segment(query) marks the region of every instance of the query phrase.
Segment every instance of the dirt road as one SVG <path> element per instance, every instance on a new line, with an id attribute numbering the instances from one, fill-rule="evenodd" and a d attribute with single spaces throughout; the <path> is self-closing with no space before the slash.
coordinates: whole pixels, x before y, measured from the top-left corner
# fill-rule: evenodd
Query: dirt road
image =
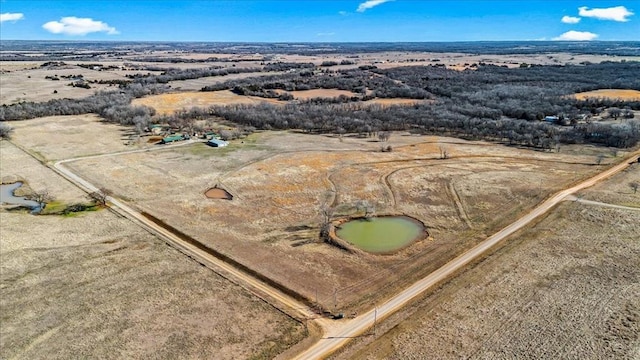
<path id="1" fill-rule="evenodd" d="M 418 296 L 436 284 L 444 280 L 463 267 L 484 254 L 495 245 L 531 222 L 538 217 L 546 213 L 568 196 L 578 191 L 591 186 L 627 168 L 631 162 L 637 161 L 640 151 L 636 151 L 623 162 L 583 182 L 556 194 L 513 223 L 453 260 L 401 292 L 383 304 L 347 322 L 343 326 L 334 328 L 336 330 L 328 331 L 321 340 L 296 357 L 296 359 L 320 359 L 326 357 L 344 345 L 351 339 L 362 335 L 373 326 L 375 321 L 388 316 L 397 311 Z"/>
<path id="2" fill-rule="evenodd" d="M 226 277 L 231 276 L 239 284 L 261 297 L 267 296 L 277 302 L 281 310 L 301 319 L 313 318 L 317 315 L 309 307 L 304 304 L 246 273 L 236 268 L 232 265 L 185 241 L 175 234 L 150 220 L 141 213 L 114 197 L 106 198 L 110 204 L 110 208 L 156 235 L 183 253 L 215 271 Z M 54 163 L 52 169 L 88 193 L 98 191 L 97 187 L 74 173 L 63 165 L 64 163 L 87 158 L 110 156 L 150 150 L 137 150 L 120 153 L 99 155 L 63 160 Z"/>
<path id="3" fill-rule="evenodd" d="M 636 151 L 623 162 L 581 183 L 556 194 L 535 208 L 526 215 L 419 281 L 390 299 L 383 304 L 349 321 L 328 323 L 327 319 L 315 319 L 325 332 L 325 337 L 295 358 L 300 359 L 316 359 L 325 357 L 347 343 L 352 338 L 363 335 L 373 326 L 375 321 L 386 317 L 397 311 L 425 291 L 484 254 L 495 245 L 548 211 L 571 194 L 588 187 L 623 170 L 633 161 L 637 161 L 640 151 Z M 184 253 L 216 271 L 222 270 L 224 274 L 230 275 L 242 285 L 261 296 L 268 296 L 301 318 L 311 319 L 317 316 L 312 310 L 304 304 L 210 254 L 186 242 L 176 235 L 151 221 L 139 212 L 118 199 L 110 197 L 109 199 L 113 209 L 147 229 Z M 53 166 L 54 170 L 78 186 L 89 192 L 98 190 L 95 186 L 72 172 L 64 166 L 64 163 L 82 159 L 75 158 L 56 162 Z M 119 153 L 99 155 L 94 157 L 119 155 Z M 147 149 L 131 151 L 151 151 Z"/>

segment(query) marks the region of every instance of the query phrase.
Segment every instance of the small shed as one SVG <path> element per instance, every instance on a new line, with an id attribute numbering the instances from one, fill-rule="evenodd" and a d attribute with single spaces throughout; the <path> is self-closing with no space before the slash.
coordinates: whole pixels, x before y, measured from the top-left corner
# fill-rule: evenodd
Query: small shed
<path id="1" fill-rule="evenodd" d="M 560 119 L 556 116 L 546 116 L 544 119 L 544 121 L 553 123 L 557 123 L 559 120 Z"/>
<path id="2" fill-rule="evenodd" d="M 221 140 L 214 138 L 213 138 L 209 140 L 208 139 L 207 144 L 213 147 L 223 147 L 228 146 L 229 143 L 226 141 Z"/>

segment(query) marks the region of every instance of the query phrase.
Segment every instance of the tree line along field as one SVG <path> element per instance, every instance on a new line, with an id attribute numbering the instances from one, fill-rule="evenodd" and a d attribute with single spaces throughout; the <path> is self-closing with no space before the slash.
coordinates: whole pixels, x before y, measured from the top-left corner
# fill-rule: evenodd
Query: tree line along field
<path id="1" fill-rule="evenodd" d="M 395 133 L 389 141 L 395 148 L 391 153 L 379 152 L 380 142 L 351 136 L 340 138 L 288 132 L 263 132 L 235 142 L 223 153 L 199 143 L 163 150 L 81 159 L 66 165 L 97 186 L 106 188 L 135 207 L 156 217 L 211 247 L 314 301 L 317 292 L 320 305 L 332 311 L 335 305 L 343 309 L 360 309 L 438 267 L 448 259 L 508 223 L 550 193 L 601 169 L 596 163 L 598 150 L 590 154 L 567 146 L 564 154 L 536 152 L 486 143 Z M 332 191 L 337 215 L 354 215 L 354 203 L 364 199 L 374 204 L 379 214 L 408 214 L 426 223 L 431 237 L 395 255 L 385 256 L 346 253 L 319 240 L 320 206 Z M 31 120 L 16 123 L 14 141 L 27 148 L 38 152 L 45 161 L 61 157 L 60 146 L 76 151 L 63 153 L 69 158 L 109 150 L 98 144 L 73 148 L 73 142 L 82 143 L 82 136 L 68 137 L 68 145 L 47 140 L 48 126 L 43 118 L 38 127 L 29 126 Z M 215 185 L 225 188 L 235 197 L 233 201 L 207 199 L 204 192 Z M 118 128 L 107 128 L 94 118 L 76 130 L 90 134 L 100 131 L 117 134 Z M 602 165 L 616 160 L 607 152 Z M 440 159 L 442 148 L 447 149 L 448 159 Z M 53 117 L 48 123 L 66 124 Z"/>
<path id="2" fill-rule="evenodd" d="M 332 313 L 355 313 L 366 310 L 447 262 L 511 222 L 550 195 L 605 169 L 638 145 L 640 124 L 634 117 L 640 105 L 636 98 L 598 96 L 577 98 L 573 95 L 613 87 L 618 95 L 640 90 L 637 61 L 595 63 L 597 56 L 568 60 L 565 56 L 521 54 L 500 62 L 498 54 L 421 54 L 408 52 L 348 55 L 331 53 L 275 55 L 261 58 L 249 54 L 145 57 L 132 52 L 119 59 L 129 70 L 115 70 L 104 85 L 113 89 L 102 93 L 97 86 L 84 97 L 33 102 L 24 99 L 0 107 L 2 134 L 10 134 L 12 143 L 45 163 L 74 158 L 65 167 L 141 211 Z M 226 288 L 224 279 L 209 285 L 207 274 L 189 267 L 188 263 L 175 265 L 194 281 L 187 285 L 176 279 L 175 287 L 196 297 L 185 296 L 156 321 L 172 321 L 178 308 L 187 310 L 195 323 L 209 304 L 230 315 L 207 325 L 217 335 L 229 324 L 240 325 L 265 312 L 264 322 L 254 322 L 246 338 L 231 330 L 217 342 L 201 336 L 194 324 L 180 323 L 169 331 L 156 333 L 163 343 L 147 344 L 118 337 L 103 349 L 85 347 L 97 353 L 124 344 L 132 356 L 159 349 L 170 357 L 178 347 L 190 347 L 196 356 L 224 348 L 224 357 L 273 356 L 304 337 L 300 323 L 271 314 L 273 308 L 256 307 L 255 299 L 240 289 Z M 357 204 L 366 201 L 381 215 L 407 214 L 424 223 L 430 236 L 394 254 L 380 255 L 345 251 L 321 240 L 322 207 L 331 207 L 335 219 L 360 215 Z M 149 244 L 148 236 L 136 233 L 129 241 L 119 237 L 87 245 L 86 253 L 70 255 L 67 249 L 56 249 L 42 269 L 42 277 L 63 278 L 54 265 L 73 257 L 75 266 L 95 268 L 110 260 L 133 281 L 164 288 L 156 282 L 177 258 Z M 152 123 L 189 135 L 229 127 L 241 136 L 224 149 L 214 149 L 197 140 L 165 147 L 145 141 Z M 412 354 L 424 340 L 421 324 L 405 323 L 415 338 L 398 329 L 399 341 L 392 331 L 382 337 L 378 348 L 362 343 L 345 353 L 363 357 Z M 596 230 L 594 222 L 619 225 L 611 209 L 597 209 L 587 215 L 566 204 L 558 221 L 561 239 L 580 228 Z M 497 353 L 484 352 L 471 335 L 459 339 L 450 356 L 498 356 L 514 345 L 524 354 L 531 343 L 515 344 L 531 334 L 522 331 L 509 343 L 492 337 Z M 594 304 L 569 298 L 555 304 L 560 290 L 546 278 L 534 284 L 506 284 L 556 309 L 574 302 L 579 310 Z M 8 349 L 15 353 L 34 351 L 18 333 L 42 333 L 43 344 L 59 335 L 34 322 L 33 329 L 21 328 Z M 634 206 L 618 183 L 613 191 L 585 192 L 584 198 Z M 97 294 L 106 287 L 120 289 L 111 275 L 97 273 L 85 291 Z M 10 170 L 34 187 L 60 187 L 42 180 L 42 175 L 13 166 Z M 519 298 L 510 296 L 512 288 L 507 287 L 486 296 L 507 308 L 521 305 Z M 600 285 L 594 291 L 617 291 L 589 271 L 594 254 L 584 254 L 585 277 Z M 615 245 L 617 256 L 634 247 L 623 240 L 636 230 L 623 216 L 624 229 Z M 86 218 L 96 221 L 95 232 L 101 232 L 104 211 L 80 217 L 60 226 L 84 227 Z M 565 316 L 558 310 L 561 323 L 575 321 L 601 335 L 605 331 L 577 313 Z M 147 318 L 136 313 L 136 321 L 108 323 L 104 333 L 125 327 L 136 330 Z M 7 306 L 17 310 L 26 300 L 14 286 L 7 286 Z M 613 331 L 611 346 L 629 349 L 627 328 Z M 217 186 L 231 193 L 233 200 L 209 199 L 204 193 Z M 627 325 L 618 297 L 608 323 Z M 132 274 L 129 265 L 137 264 L 139 252 L 155 260 L 143 266 L 142 274 Z M 12 224 L 15 238 L 26 215 L 1 213 Z M 489 334 L 523 327 L 521 322 L 506 320 L 504 328 L 486 328 Z M 436 295 L 430 307 L 461 304 L 449 297 Z M 525 321 L 535 323 L 542 318 L 540 308 L 532 305 Z M 224 287 L 231 304 L 208 295 L 217 287 Z M 441 351 L 454 336 L 448 333 L 428 350 Z M 578 346 L 608 349 L 601 341 L 589 338 Z M 114 60 L 108 51 L 102 61 L 82 63 L 98 65 L 94 71 Z M 486 281 L 480 273 L 470 280 L 453 280 L 469 285 Z M 69 64 L 40 66 L 38 76 Z M 60 284 L 56 282 L 32 297 L 45 297 Z M 144 285 L 136 294 L 143 302 L 152 296 Z M 547 242 L 537 254 L 563 248 Z M 10 71 L 14 80 L 26 74 L 17 68 Z M 3 154 L 21 151 L 3 143 Z M 15 310 L 9 320 L 16 324 L 23 320 Z M 52 61 L 76 61 L 60 53 Z M 115 303 L 110 310 L 128 309 L 127 304 Z M 442 324 L 453 321 L 442 308 Z M 569 354 L 554 343 L 553 354 Z M 18 251 L 39 263 L 28 249 Z M 570 270 L 549 277 L 563 280 Z M 564 215 L 581 219 L 575 227 Z M 190 329 L 183 338 L 174 334 L 184 328 Z M 546 345 L 548 333 L 534 340 Z M 626 304 L 633 319 L 636 304 Z M 77 330 L 85 325 L 62 323 Z M 184 345 L 202 340 L 210 345 Z M 566 248 L 583 251 L 574 242 Z M 555 66 L 561 58 L 572 64 Z M 70 302 L 84 304 L 79 298 L 71 296 Z M 620 256 L 626 267 L 633 260 Z M 85 308 L 68 311 L 85 315 Z M 558 122 L 541 121 L 555 115 Z"/>
<path id="3" fill-rule="evenodd" d="M 230 80 L 203 87 L 202 91 L 228 90 L 242 97 L 216 102 L 191 102 L 210 105 L 167 114 L 145 106 L 131 106 L 132 99 L 172 91 L 170 81 L 225 76 L 230 73 L 261 73 L 259 68 L 220 68 L 216 66 L 192 69 L 153 67 L 163 73 L 133 75 L 115 91 L 101 92 L 79 100 L 56 99 L 41 103 L 24 102 L 0 107 L 0 120 L 15 120 L 46 116 L 97 113 L 110 122 L 135 125 L 141 133 L 151 123 L 166 123 L 179 130 L 192 130 L 199 127 L 193 123 L 202 118 L 220 117 L 241 127 L 263 129 L 301 129 L 317 133 L 400 131 L 507 142 L 549 150 L 560 144 L 589 143 L 628 148 L 639 142 L 640 132 L 633 110 L 640 107 L 639 101 L 616 98 L 589 98 L 581 101 L 570 95 L 580 92 L 605 88 L 638 89 L 640 85 L 633 75 L 638 71 L 638 62 L 605 62 L 597 64 L 554 66 L 528 66 L 512 68 L 480 63 L 472 69 L 457 71 L 439 65 L 398 67 L 381 69 L 372 64 L 341 70 L 332 70 L 311 64 L 300 67 L 300 63 L 279 63 L 279 74 Z M 348 91 L 357 95 L 294 100 L 296 92 L 322 89 L 329 91 Z M 594 122 L 587 119 L 600 113 L 626 120 L 621 123 Z M 381 112 L 378 106 L 363 106 L 368 100 L 397 100 L 398 106 L 387 106 Z M 243 97 L 258 97 L 266 100 L 257 102 Z M 548 117 L 555 118 L 555 123 L 541 121 Z M 204 94 L 193 98 L 207 98 Z M 285 101 L 271 104 L 276 99 Z"/>

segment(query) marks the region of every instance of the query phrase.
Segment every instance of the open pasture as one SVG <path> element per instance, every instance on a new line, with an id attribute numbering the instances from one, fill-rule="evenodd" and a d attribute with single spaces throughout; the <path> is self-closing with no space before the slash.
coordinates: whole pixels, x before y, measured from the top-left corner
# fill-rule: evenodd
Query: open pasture
<path id="1" fill-rule="evenodd" d="M 257 133 L 251 143 L 235 140 L 223 151 L 197 144 L 155 152 L 136 153 L 81 160 L 68 164 L 72 169 L 93 183 L 111 190 L 134 206 L 157 217 L 201 242 L 311 299 L 316 299 L 327 309 L 353 309 L 360 308 L 440 266 L 452 257 L 513 220 L 554 191 L 598 171 L 594 157 L 531 151 L 498 145 L 435 137 L 405 136 L 399 133 L 392 136 L 393 152 L 379 152 L 380 142 L 365 138 L 346 137 L 341 141 L 334 137 L 282 132 L 276 133 Z M 365 199 L 380 214 L 407 214 L 425 223 L 431 237 L 392 255 L 351 254 L 319 240 L 320 208 L 325 203 L 335 208 L 335 217 L 358 215 L 354 203 Z M 230 192 L 234 197 L 233 201 L 208 199 L 203 192 L 216 185 Z M 439 158 L 443 147 L 447 148 L 448 159 Z"/>
<path id="2" fill-rule="evenodd" d="M 636 90 L 624 89 L 600 89 L 591 91 L 578 93 L 574 94 L 575 98 L 579 100 L 585 100 L 591 98 L 598 98 L 619 99 L 625 101 L 640 101 L 640 91 Z"/>
<path id="3" fill-rule="evenodd" d="M 304 327 L 249 292 L 188 258 L 130 221 L 105 209 L 71 216 L 34 216 L 24 212 L 0 211 L 1 236 L 0 243 L 0 307 L 2 311 L 2 325 L 0 329 L 0 358 L 22 358 L 161 358 L 165 359 L 214 357 L 218 359 L 257 358 L 270 358 L 292 346 L 305 336 Z M 19 178 L 35 191 L 48 190 L 58 203 L 68 204 L 88 201 L 84 193 L 30 156 L 3 139 L 0 143 L 0 171 L 4 180 Z"/>
<path id="4" fill-rule="evenodd" d="M 390 359 L 423 358 L 455 359 L 464 358 L 525 358 L 636 359 L 639 353 L 640 314 L 639 257 L 640 247 L 637 211 L 611 208 L 568 200 L 532 228 L 520 232 L 494 254 L 390 318 L 377 327 L 377 336 L 366 337 L 353 343 L 351 348 L 333 357 L 337 359 Z M 630 174 L 638 175 L 638 166 L 582 192 L 585 197 L 593 197 L 608 189 L 618 189 L 627 182 Z"/>
<path id="5" fill-rule="evenodd" d="M 238 95 L 228 90 L 223 91 L 201 92 L 192 92 L 170 93 L 150 96 L 133 100 L 131 105 L 144 105 L 154 108 L 158 114 L 170 114 L 178 110 L 194 107 L 206 107 L 214 105 L 251 104 L 257 104 L 265 102 L 278 104 L 280 102 L 276 100 L 256 97 Z"/>

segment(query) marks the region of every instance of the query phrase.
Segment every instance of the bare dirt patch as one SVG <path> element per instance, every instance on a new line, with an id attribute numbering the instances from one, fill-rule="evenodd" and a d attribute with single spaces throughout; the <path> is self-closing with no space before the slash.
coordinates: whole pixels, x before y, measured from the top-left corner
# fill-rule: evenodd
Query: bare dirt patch
<path id="1" fill-rule="evenodd" d="M 214 187 L 209 189 L 205 192 L 205 196 L 210 199 L 218 199 L 231 200 L 234 198 L 233 197 L 230 193 L 223 189 Z"/>
<path id="2" fill-rule="evenodd" d="M 618 99 L 626 101 L 636 101 L 640 100 L 640 91 L 636 90 L 622 89 L 600 89 L 596 90 L 574 94 L 574 97 L 579 100 L 585 100 L 591 98 L 601 98 Z"/>
<path id="3" fill-rule="evenodd" d="M 214 105 L 251 104 L 266 103 L 264 102 L 279 104 L 277 100 L 255 97 L 238 95 L 228 90 L 223 91 L 201 92 L 191 92 L 173 93 L 150 96 L 133 100 L 131 105 L 143 105 L 151 107 L 161 114 L 169 114 L 182 109 L 187 109 L 193 107 L 206 107 Z"/>

